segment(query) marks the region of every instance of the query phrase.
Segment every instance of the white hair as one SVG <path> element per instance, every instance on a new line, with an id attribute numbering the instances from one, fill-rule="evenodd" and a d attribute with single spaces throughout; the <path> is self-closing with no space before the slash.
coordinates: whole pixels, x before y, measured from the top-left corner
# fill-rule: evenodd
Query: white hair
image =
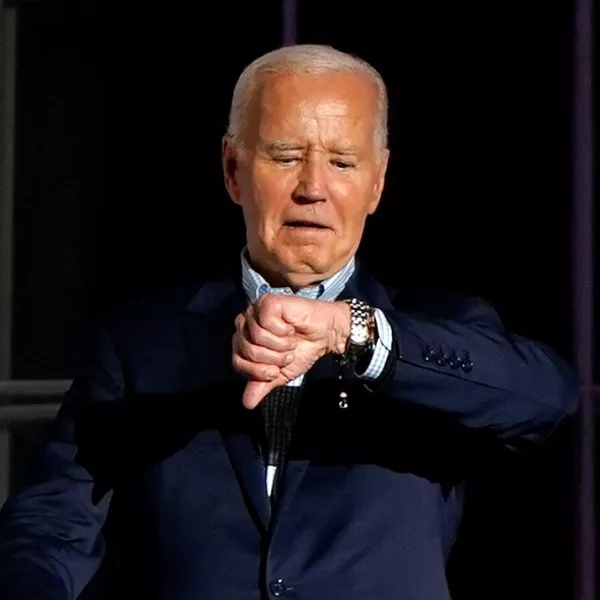
<path id="1" fill-rule="evenodd" d="M 303 44 L 282 47 L 263 55 L 256 59 L 245 68 L 238 79 L 234 89 L 229 116 L 228 134 L 234 141 L 241 142 L 248 110 L 255 92 L 263 75 L 267 74 L 290 73 L 317 75 L 332 73 L 357 73 L 366 75 L 376 87 L 378 99 L 378 115 L 375 133 L 375 142 L 379 149 L 387 149 L 388 127 L 388 98 L 386 86 L 379 72 L 365 61 L 357 57 L 340 51 L 326 45 Z"/>

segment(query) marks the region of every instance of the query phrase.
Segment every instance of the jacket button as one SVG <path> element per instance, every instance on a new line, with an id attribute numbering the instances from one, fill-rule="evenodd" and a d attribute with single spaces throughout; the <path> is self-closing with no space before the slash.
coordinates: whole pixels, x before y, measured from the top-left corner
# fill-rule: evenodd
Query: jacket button
<path id="1" fill-rule="evenodd" d="M 433 349 L 426 347 L 423 353 L 423 360 L 429 362 L 433 360 L 437 357 L 437 352 Z"/>
<path id="2" fill-rule="evenodd" d="M 269 584 L 269 589 L 273 596 L 278 597 L 282 597 L 285 591 L 285 587 L 281 578 L 273 581 Z"/>

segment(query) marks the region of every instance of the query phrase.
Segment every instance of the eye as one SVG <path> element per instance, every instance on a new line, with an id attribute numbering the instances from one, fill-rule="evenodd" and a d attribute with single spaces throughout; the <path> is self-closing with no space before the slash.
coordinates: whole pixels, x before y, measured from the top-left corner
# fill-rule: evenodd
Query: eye
<path id="1" fill-rule="evenodd" d="M 336 159 L 332 161 L 332 163 L 335 167 L 341 170 L 345 170 L 355 167 L 352 163 L 345 161 L 337 159 Z"/>
<path id="2" fill-rule="evenodd" d="M 275 157 L 275 161 L 281 164 L 288 165 L 286 164 L 291 164 L 299 160 L 299 157 L 295 157 L 286 156 L 282 157 Z"/>

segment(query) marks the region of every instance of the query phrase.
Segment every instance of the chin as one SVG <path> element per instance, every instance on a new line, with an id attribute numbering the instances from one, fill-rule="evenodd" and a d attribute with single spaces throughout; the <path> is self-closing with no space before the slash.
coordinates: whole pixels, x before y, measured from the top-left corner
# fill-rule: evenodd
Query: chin
<path id="1" fill-rule="evenodd" d="M 326 274 L 339 262 L 334 257 L 328 256 L 322 253 L 316 253 L 313 251 L 288 253 L 280 263 L 290 272 L 301 274 L 313 274 L 317 275 Z"/>

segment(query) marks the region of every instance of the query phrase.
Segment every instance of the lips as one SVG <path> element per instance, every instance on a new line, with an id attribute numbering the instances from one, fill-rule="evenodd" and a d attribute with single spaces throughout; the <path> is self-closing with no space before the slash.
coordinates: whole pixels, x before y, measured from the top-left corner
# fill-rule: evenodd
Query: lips
<path id="1" fill-rule="evenodd" d="M 306 220 L 288 220 L 284 222 L 285 227 L 302 228 L 329 229 L 329 227 L 319 222 Z"/>

